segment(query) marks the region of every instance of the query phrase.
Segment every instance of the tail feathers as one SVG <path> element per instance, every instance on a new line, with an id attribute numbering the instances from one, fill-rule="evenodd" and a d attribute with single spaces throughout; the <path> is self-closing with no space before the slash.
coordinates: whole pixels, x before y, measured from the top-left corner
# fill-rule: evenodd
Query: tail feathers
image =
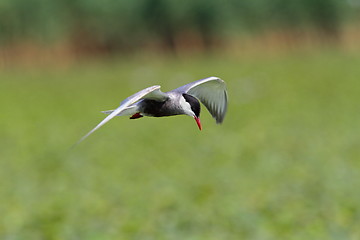
<path id="1" fill-rule="evenodd" d="M 125 109 L 120 113 L 115 116 L 125 116 L 132 115 L 136 113 L 137 113 L 137 108 L 135 107 L 129 107 Z M 110 114 L 115 110 L 105 110 L 107 111 L 102 111 L 102 113 L 106 114 Z"/>
<path id="2" fill-rule="evenodd" d="M 108 110 L 104 111 L 100 111 L 105 114 L 110 114 L 115 110 Z"/>
<path id="3" fill-rule="evenodd" d="M 107 110 L 105 111 L 101 111 L 102 113 L 110 115 L 108 114 L 110 114 L 115 111 L 113 110 Z M 115 116 L 123 116 L 128 115 L 123 112 L 120 113 Z"/>

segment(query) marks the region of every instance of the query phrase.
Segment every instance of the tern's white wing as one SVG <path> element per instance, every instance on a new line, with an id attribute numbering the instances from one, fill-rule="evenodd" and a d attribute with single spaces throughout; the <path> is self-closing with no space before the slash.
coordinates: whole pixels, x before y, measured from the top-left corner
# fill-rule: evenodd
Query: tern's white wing
<path id="1" fill-rule="evenodd" d="M 122 101 L 119 107 L 116 109 L 102 121 L 93 129 L 78 141 L 77 144 L 81 142 L 91 134 L 98 129 L 107 122 L 127 108 L 131 105 L 142 99 L 147 98 L 155 100 L 162 101 L 166 100 L 168 98 L 167 94 L 164 93 L 160 91 L 160 86 L 156 85 L 156 86 L 149 87 L 138 92 Z"/>
<path id="2" fill-rule="evenodd" d="M 219 78 L 215 77 L 211 77 L 203 79 L 185 85 L 172 91 L 187 93 L 199 99 L 205 106 L 211 114 L 216 120 L 217 123 L 222 123 L 226 113 L 227 109 L 227 94 L 226 85 L 224 81 Z"/>

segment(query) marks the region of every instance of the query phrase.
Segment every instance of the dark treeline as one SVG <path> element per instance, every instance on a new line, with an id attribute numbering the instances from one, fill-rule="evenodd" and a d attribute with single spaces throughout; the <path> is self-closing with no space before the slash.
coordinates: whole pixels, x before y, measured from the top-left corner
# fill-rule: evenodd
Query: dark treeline
<path id="1" fill-rule="evenodd" d="M 318 33 L 325 38 L 337 39 L 344 22 L 356 17 L 357 2 L 349 0 L 235 0 L 198 0 L 194 1 L 162 0 L 101 0 L 0 0 L 0 45 L 14 44 L 29 40 L 44 43 L 52 43 L 58 41 L 66 41 L 79 51 L 97 51 L 108 52 L 138 48 L 156 43 L 167 49 L 172 50 L 179 44 L 194 41 L 208 49 L 230 36 L 240 33 L 256 33 L 271 29 L 283 29 L 289 31 L 310 29 Z"/>

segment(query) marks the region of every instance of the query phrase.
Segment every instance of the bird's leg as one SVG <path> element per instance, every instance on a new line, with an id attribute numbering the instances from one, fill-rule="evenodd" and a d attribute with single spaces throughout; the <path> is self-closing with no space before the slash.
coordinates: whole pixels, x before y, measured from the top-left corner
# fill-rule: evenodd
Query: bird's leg
<path id="1" fill-rule="evenodd" d="M 131 119 L 137 119 L 143 117 L 140 113 L 136 113 L 129 118 Z"/>

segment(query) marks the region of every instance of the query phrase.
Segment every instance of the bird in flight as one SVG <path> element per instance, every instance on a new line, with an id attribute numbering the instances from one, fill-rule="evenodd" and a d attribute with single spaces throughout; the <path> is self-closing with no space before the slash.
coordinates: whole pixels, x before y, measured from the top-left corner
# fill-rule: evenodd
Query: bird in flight
<path id="1" fill-rule="evenodd" d="M 193 117 L 195 120 L 200 131 L 202 127 L 200 120 L 200 102 L 205 106 L 216 121 L 219 124 L 223 122 L 227 109 L 227 92 L 225 82 L 219 78 L 215 77 L 210 77 L 192 82 L 168 92 L 162 92 L 159 85 L 151 86 L 136 93 L 122 101 L 119 107 L 114 110 L 104 111 L 102 112 L 109 115 L 94 128 L 79 140 L 77 144 L 81 142 L 91 134 L 110 120 L 116 116 L 130 116 L 130 119 L 136 119 L 144 116 L 157 117 L 180 115 L 187 115 Z"/>

